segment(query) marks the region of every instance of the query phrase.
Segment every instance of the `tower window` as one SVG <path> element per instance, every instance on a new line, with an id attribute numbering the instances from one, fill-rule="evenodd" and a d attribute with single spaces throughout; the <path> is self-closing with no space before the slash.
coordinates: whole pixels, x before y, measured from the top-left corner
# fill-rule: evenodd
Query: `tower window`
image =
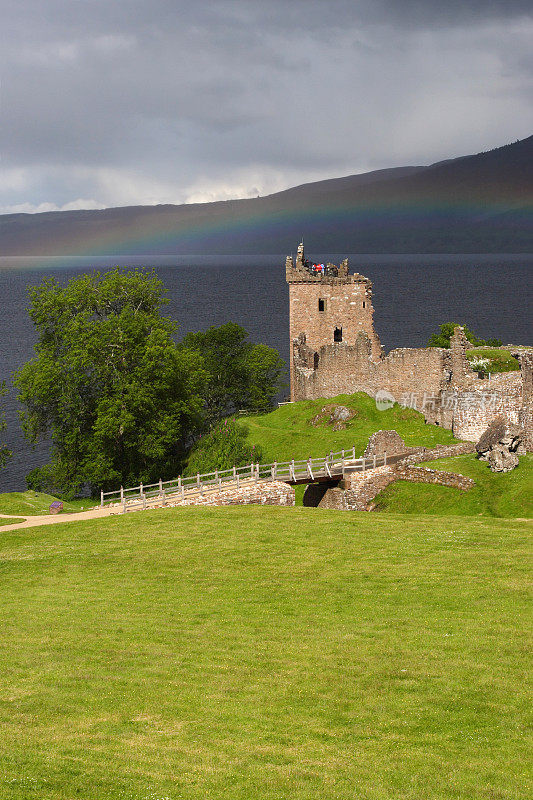
<path id="1" fill-rule="evenodd" d="M 325 299 L 320 298 L 318 301 L 318 308 L 319 312 L 321 312 L 325 311 L 326 303 Z"/>
<path id="2" fill-rule="evenodd" d="M 334 342 L 342 342 L 342 328 L 335 328 L 334 333 Z"/>
<path id="3" fill-rule="evenodd" d="M 314 370 L 317 370 L 319 365 L 319 355 L 316 351 L 314 354 L 314 360 L 313 362 Z"/>
<path id="4" fill-rule="evenodd" d="M 366 307 L 366 303 L 364 300 L 362 303 L 362 307 L 364 308 Z"/>

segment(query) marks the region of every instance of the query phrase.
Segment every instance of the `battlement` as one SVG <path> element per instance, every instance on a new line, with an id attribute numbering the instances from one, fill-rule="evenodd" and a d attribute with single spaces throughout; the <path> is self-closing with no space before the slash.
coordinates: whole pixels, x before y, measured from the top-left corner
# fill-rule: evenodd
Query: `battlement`
<path id="1" fill-rule="evenodd" d="M 369 279 L 358 273 L 348 274 L 348 258 L 344 259 L 338 266 L 330 262 L 326 264 L 317 264 L 310 262 L 305 256 L 303 241 L 297 248 L 296 262 L 291 255 L 286 257 L 286 279 L 288 283 L 304 283 L 338 285 L 359 283 L 371 287 L 371 283 Z"/>

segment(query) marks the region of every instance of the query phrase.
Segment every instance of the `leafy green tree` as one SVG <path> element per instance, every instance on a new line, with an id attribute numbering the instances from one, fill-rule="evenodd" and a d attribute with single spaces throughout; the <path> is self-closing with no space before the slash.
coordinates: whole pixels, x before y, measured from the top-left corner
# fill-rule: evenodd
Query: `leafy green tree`
<path id="1" fill-rule="evenodd" d="M 252 463 L 260 463 L 263 457 L 262 451 L 259 446 L 251 445 L 247 442 L 248 429 L 244 425 L 237 423 L 235 419 L 227 418 L 222 421 L 198 441 L 191 452 L 185 473 L 189 475 L 208 473 L 217 470 L 229 469 L 233 466 L 244 466 Z"/>
<path id="2" fill-rule="evenodd" d="M 0 468 L 4 467 L 7 461 L 12 455 L 11 451 L 4 445 L 0 445 Z M 0 433 L 5 430 L 6 430 L 7 426 L 3 412 L 0 408 Z M 0 384 L 0 398 L 6 394 L 7 390 L 4 380 Z"/>
<path id="3" fill-rule="evenodd" d="M 162 283 L 153 272 L 116 270 L 103 274 L 83 275 L 62 287 L 51 278 L 30 289 L 30 316 L 39 334 L 35 357 L 18 372 L 15 379 L 23 406 L 22 421 L 25 436 L 32 442 L 50 435 L 53 445 L 51 465 L 31 473 L 32 488 L 53 488 L 67 498 L 88 485 L 91 491 L 176 475 L 185 452 L 202 422 L 203 392 L 206 376 L 198 353 L 177 347 L 173 338 L 177 325 L 160 314 L 164 302 Z"/>
<path id="4" fill-rule="evenodd" d="M 450 348 L 450 340 L 453 335 L 454 328 L 461 324 L 449 322 L 439 325 L 439 333 L 433 333 L 428 342 L 426 347 L 433 347 Z M 502 341 L 498 339 L 492 339 L 484 340 L 477 337 L 466 325 L 462 325 L 466 337 L 471 343 L 473 347 L 484 346 L 499 347 L 502 345 Z"/>
<path id="5" fill-rule="evenodd" d="M 255 345 L 247 340 L 248 333 L 240 326 L 231 322 L 218 327 L 212 326 L 204 332 L 192 333 L 185 336 L 182 343 L 183 349 L 200 354 L 209 377 L 205 398 L 207 415 L 210 422 L 214 423 L 240 409 L 251 411 L 261 411 L 270 407 L 280 387 L 280 381 L 284 363 L 275 349 L 261 344 Z"/>

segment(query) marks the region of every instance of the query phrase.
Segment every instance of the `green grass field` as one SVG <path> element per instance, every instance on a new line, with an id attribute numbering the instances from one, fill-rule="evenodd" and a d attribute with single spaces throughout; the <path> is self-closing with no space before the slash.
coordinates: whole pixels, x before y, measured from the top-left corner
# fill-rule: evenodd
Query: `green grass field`
<path id="1" fill-rule="evenodd" d="M 478 347 L 465 352 L 470 361 L 481 358 L 488 359 L 490 363 L 487 368 L 487 371 L 492 373 L 513 371 L 521 369 L 518 360 L 512 356 L 510 351 L 504 348 L 482 347 Z"/>
<path id="2" fill-rule="evenodd" d="M 435 426 L 425 424 L 422 414 L 408 408 L 402 408 L 397 405 L 387 411 L 378 411 L 374 399 L 363 393 L 341 395 L 335 398 L 301 402 L 285 405 L 267 414 L 239 418 L 249 427 L 248 442 L 262 447 L 266 462 L 281 461 L 326 455 L 330 450 L 337 451 L 355 446 L 357 455 L 362 454 L 372 433 L 380 429 L 385 430 L 395 429 L 404 439 L 409 446 L 420 445 L 432 446 L 453 443 L 454 439 L 451 432 Z M 343 405 L 356 412 L 356 416 L 349 421 L 346 429 L 335 432 L 331 425 L 324 423 L 314 426 L 309 423 L 325 405 Z"/>
<path id="3" fill-rule="evenodd" d="M 20 514 L 24 516 L 37 516 L 48 513 L 50 504 L 59 498 L 43 493 L 35 492 L 31 490 L 22 492 L 0 493 L 0 514 Z M 89 498 L 78 500 L 64 501 L 64 512 L 75 512 L 95 506 L 95 501 Z"/>
<path id="4" fill-rule="evenodd" d="M 453 488 L 434 485 L 418 484 L 402 481 L 392 484 L 379 494 L 374 502 L 377 510 L 398 513 L 442 515 L 482 515 L 496 517 L 520 517 L 533 518 L 533 455 L 520 456 L 519 466 L 509 473 L 492 473 L 486 462 L 478 460 L 475 455 L 470 455 L 444 459 L 423 463 L 422 467 L 438 469 L 462 474 L 474 479 L 477 485 L 466 492 Z"/>
<path id="5" fill-rule="evenodd" d="M 450 517 L 440 518 L 262 507 L 214 509 L 172 509 L 2 533 L 0 537 L 3 624 L 0 628 L 0 797 L 12 800 L 304 800 L 480 800 L 521 800 L 531 796 L 528 728 L 531 609 L 528 593 L 531 525 L 513 520 Z"/>

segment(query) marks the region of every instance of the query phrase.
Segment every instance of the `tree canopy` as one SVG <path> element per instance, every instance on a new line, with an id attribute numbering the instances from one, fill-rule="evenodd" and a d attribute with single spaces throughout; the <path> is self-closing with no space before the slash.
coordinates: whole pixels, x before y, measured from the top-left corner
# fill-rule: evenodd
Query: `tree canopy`
<path id="1" fill-rule="evenodd" d="M 240 409 L 251 411 L 261 411 L 269 408 L 280 387 L 280 380 L 284 363 L 276 350 L 262 344 L 253 344 L 247 340 L 248 334 L 242 327 L 234 323 L 230 322 L 219 327 L 210 327 L 205 332 L 191 333 L 185 336 L 182 343 L 184 349 L 201 355 L 208 377 L 205 398 L 206 409 L 209 421 L 213 424 Z"/>
<path id="2" fill-rule="evenodd" d="M 176 325 L 160 313 L 165 302 L 162 283 L 154 273 L 117 269 L 105 274 L 95 273 L 76 278 L 63 288 L 52 278 L 30 289 L 30 315 L 39 335 L 35 358 L 18 371 L 15 380 L 23 407 L 22 422 L 25 435 L 33 442 L 50 435 L 53 444 L 51 465 L 31 472 L 27 479 L 31 488 L 54 490 L 66 496 L 74 494 L 87 484 L 93 492 L 98 488 L 154 480 L 161 475 L 174 475 L 193 434 L 202 424 L 203 391 L 206 381 L 201 359 L 194 351 L 176 347 L 174 340 Z"/>
<path id="3" fill-rule="evenodd" d="M 460 323 L 447 322 L 449 323 L 444 323 L 439 326 L 439 333 L 433 333 L 428 342 L 426 347 L 433 347 L 450 348 L 450 340 L 453 335 L 454 330 Z M 502 341 L 498 339 L 492 339 L 484 340 L 477 337 L 464 323 L 461 327 L 463 327 L 466 338 L 470 341 L 473 347 L 483 346 L 498 347 L 502 346 Z"/>
<path id="4" fill-rule="evenodd" d="M 52 463 L 32 471 L 27 477 L 28 487 L 69 497 L 87 488 L 92 492 L 176 476 L 198 437 L 236 409 L 262 410 L 269 406 L 278 390 L 283 363 L 276 350 L 247 341 L 247 331 L 233 323 L 186 336 L 182 343 L 176 344 L 177 325 L 161 313 L 165 302 L 163 285 L 154 272 L 117 268 L 107 273 L 85 274 L 62 286 L 51 278 L 30 289 L 30 316 L 39 334 L 35 357 L 14 375 L 23 409 L 21 413 L 24 435 L 33 443 L 44 437 L 52 439 Z M 231 446 L 223 458 L 251 459 L 241 429 L 232 429 Z"/>
<path id="5" fill-rule="evenodd" d="M 0 444 L 0 469 L 4 467 L 7 461 L 12 455 L 11 451 L 8 449 L 6 445 Z M 0 407 L 0 433 L 2 433 L 7 427 L 4 414 L 2 409 Z M 0 399 L 5 395 L 7 391 L 6 386 L 4 380 L 0 384 Z"/>

